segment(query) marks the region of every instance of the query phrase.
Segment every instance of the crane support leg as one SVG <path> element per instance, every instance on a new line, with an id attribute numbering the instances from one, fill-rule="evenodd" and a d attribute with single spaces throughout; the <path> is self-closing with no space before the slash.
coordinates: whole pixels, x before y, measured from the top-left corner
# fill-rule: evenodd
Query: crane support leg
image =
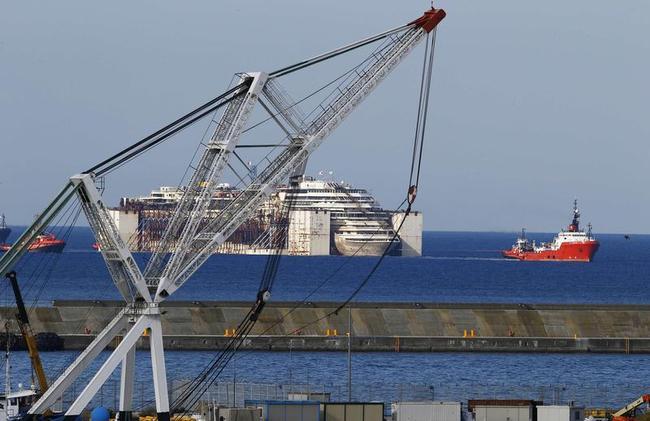
<path id="1" fill-rule="evenodd" d="M 165 368 L 163 344 L 159 308 L 156 304 L 146 305 L 138 307 L 131 306 L 122 310 L 77 359 L 32 407 L 29 412 L 30 415 L 41 415 L 53 405 L 109 343 L 126 329 L 128 330 L 122 340 L 69 408 L 65 415 L 69 417 L 79 416 L 117 367 L 122 363 L 122 370 L 120 394 L 120 421 L 127 420 L 131 417 L 135 360 L 135 346 L 145 330 L 151 330 L 150 344 L 152 357 L 153 379 L 159 421 L 169 421 L 169 404 Z M 128 318 L 138 317 L 129 329 Z"/>
<path id="2" fill-rule="evenodd" d="M 77 358 L 53 384 L 48 389 L 34 405 L 29 409 L 29 414 L 34 415 L 42 414 L 52 407 L 56 402 L 81 374 L 97 357 L 106 347 L 126 326 L 126 319 L 125 315 L 127 309 L 123 309 L 116 316 L 106 327 Z"/>
<path id="3" fill-rule="evenodd" d="M 122 360 L 121 367 L 120 392 L 119 413 L 118 421 L 132 421 L 132 412 L 133 408 L 132 406 L 134 386 L 135 354 L 135 347 L 130 349 Z"/>
<path id="4" fill-rule="evenodd" d="M 75 416 L 80 415 L 113 372 L 125 356 L 136 344 L 137 340 L 141 337 L 142 333 L 149 325 L 149 317 L 146 315 L 142 315 L 133 326 L 113 352 L 90 381 L 65 414 L 67 416 Z"/>
<path id="5" fill-rule="evenodd" d="M 150 347 L 152 367 L 153 373 L 154 387 L 157 415 L 158 421 L 170 421 L 169 404 L 169 398 L 168 394 L 164 353 L 162 333 L 161 323 L 159 315 L 150 316 L 150 327 L 151 331 L 150 338 Z"/>

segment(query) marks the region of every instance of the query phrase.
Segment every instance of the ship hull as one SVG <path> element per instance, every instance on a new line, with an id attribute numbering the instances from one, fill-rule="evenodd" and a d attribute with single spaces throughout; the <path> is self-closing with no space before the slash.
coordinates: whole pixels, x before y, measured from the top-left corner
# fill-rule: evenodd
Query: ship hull
<path id="1" fill-rule="evenodd" d="M 52 253 L 61 253 L 65 246 L 65 242 L 59 242 L 61 243 L 49 244 L 37 245 L 28 249 L 29 252 Z"/>
<path id="2" fill-rule="evenodd" d="M 595 240 L 590 241 L 571 243 L 564 243 L 556 250 L 551 249 L 534 251 L 521 251 L 513 249 L 501 251 L 504 258 L 526 261 L 561 261 L 584 262 L 591 262 L 599 247 L 599 242 Z"/>
<path id="3" fill-rule="evenodd" d="M 63 240 L 55 240 L 54 241 L 40 242 L 36 242 L 31 244 L 28 248 L 28 252 L 51 253 L 61 253 L 63 250 L 66 244 Z M 12 244 L 0 244 L 0 252 L 6 252 L 11 248 Z"/>
<path id="4" fill-rule="evenodd" d="M 350 239 L 335 233 L 335 247 L 340 254 L 346 256 L 381 256 L 390 244 L 390 241 L 374 241 Z M 393 245 L 389 253 L 391 255 L 400 255 L 401 250 L 399 242 L 397 240 Z"/>

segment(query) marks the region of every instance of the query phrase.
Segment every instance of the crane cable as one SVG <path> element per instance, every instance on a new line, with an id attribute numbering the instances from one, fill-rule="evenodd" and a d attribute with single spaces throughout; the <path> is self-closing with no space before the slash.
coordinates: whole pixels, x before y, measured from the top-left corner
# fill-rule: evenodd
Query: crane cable
<path id="1" fill-rule="evenodd" d="M 281 115 L 285 112 L 296 107 L 311 98 L 338 82 L 341 83 L 351 76 L 352 74 L 372 60 L 375 55 L 388 48 L 389 44 L 385 41 L 372 51 L 370 55 L 358 64 L 338 76 L 305 96 L 289 105 L 285 108 L 254 124 L 242 131 L 242 134 L 249 132 Z M 197 147 L 178 185 L 179 189 L 181 187 L 202 145 L 205 146 L 204 141 L 210 129 L 210 125 L 208 125 L 203 133 L 202 140 Z M 289 135 L 284 137 L 278 141 L 276 147 L 263 158 L 259 161 L 261 162 L 268 158 L 277 147 L 282 146 L 281 143 L 290 139 Z M 211 123 L 219 124 L 215 118 L 219 109 L 214 109 Z M 145 230 L 151 220 L 147 220 L 142 226 L 141 231 Z M 163 261 L 153 270 L 158 271 L 162 270 Z M 136 158 L 136 156 L 120 164 L 116 169 Z M 135 236 L 130 240 L 130 244 L 135 241 L 137 236 Z M 310 114 L 314 113 L 319 107 L 315 107 Z M 330 95 L 336 91 L 336 86 L 335 88 Z M 159 247 L 163 247 L 160 242 Z M 239 186 L 239 182 L 235 187 Z"/>
<path id="2" fill-rule="evenodd" d="M 268 257 L 257 294 L 256 301 L 234 331 L 233 335 L 223 350 L 191 381 L 185 385 L 185 389 L 180 394 L 172 403 L 172 412 L 183 411 L 183 415 L 187 414 L 208 388 L 214 384 L 249 334 L 255 325 L 262 311 L 269 300 L 272 288 L 278 272 L 282 251 L 287 239 L 288 227 L 288 219 L 296 199 L 292 196 L 285 201 L 278 219 L 281 225 L 280 233 L 276 236 L 270 226 L 270 246 L 274 252 Z"/>
<path id="3" fill-rule="evenodd" d="M 191 408 L 194 403 L 217 379 L 232 357 L 252 330 L 264 306 L 270 297 L 271 288 L 277 274 L 281 252 L 269 256 L 258 292 L 256 302 L 235 330 L 235 334 L 222 352 L 215 357 L 202 372 L 186 385 L 185 389 L 172 404 L 172 409 L 178 410 Z M 293 107 L 344 78 L 369 61 L 381 46 L 379 46 L 370 56 L 354 67 L 319 89 L 293 104 L 289 108 Z M 286 214 L 284 219 L 288 219 L 289 211 L 293 206 L 295 198 L 292 194 L 283 208 Z M 250 130 L 271 119 L 272 116 L 246 130 Z M 202 388 L 202 393 L 194 394 Z"/>
<path id="4" fill-rule="evenodd" d="M 250 80 L 246 80 L 198 107 L 153 133 L 123 149 L 119 152 L 87 169 L 84 173 L 93 173 L 98 176 L 104 175 L 109 173 L 142 154 L 164 142 L 171 137 L 227 104 L 236 98 L 246 94 L 250 85 Z M 395 34 L 416 28 L 412 22 L 369 37 L 353 43 L 268 73 L 270 78 L 280 77 L 319 63 L 387 38 Z"/>
<path id="5" fill-rule="evenodd" d="M 370 240 L 366 240 L 356 249 L 352 255 L 346 257 L 346 259 L 333 271 L 314 288 L 298 303 L 285 313 L 270 326 L 260 333 L 255 335 L 253 339 L 262 337 L 284 321 L 288 316 L 303 306 L 315 294 L 337 275 L 343 268 L 349 264 L 352 260 L 363 248 Z M 172 389 L 171 394 L 182 389 L 187 389 L 190 385 L 194 383 L 195 379 L 193 380 L 189 380 Z M 146 402 L 142 402 L 139 410 L 146 407 L 154 402 L 154 399 Z M 250 350 L 243 354 L 244 356 L 253 355 Z M 239 327 L 234 331 L 241 331 Z M 379 232 L 379 229 L 375 232 L 375 233 Z M 242 356 L 237 357 L 242 359 Z M 353 200 L 355 198 L 349 197 Z"/>
<path id="6" fill-rule="evenodd" d="M 398 207 L 400 210 L 407 203 L 404 216 L 386 248 L 380 257 L 363 280 L 346 300 L 326 315 L 310 322 L 293 331 L 289 335 L 294 334 L 322 320 L 337 314 L 351 302 L 363 289 L 378 269 L 387 255 L 392 251 L 392 247 L 397 239 L 403 225 L 411 211 L 412 206 L 416 198 L 420 179 L 427 118 L 435 43 L 435 29 L 432 36 L 428 33 L 419 94 L 417 118 L 409 178 L 409 185 L 406 197 Z M 279 258 L 274 260 L 271 255 L 268 260 L 255 304 L 249 311 L 238 327 L 235 335 L 229 342 L 226 348 L 192 381 L 172 404 L 173 409 L 182 410 L 187 414 L 193 406 L 207 390 L 218 378 L 234 354 L 240 347 L 254 326 L 268 298 L 267 294 L 270 290 L 269 280 L 275 279 Z"/>
<path id="7" fill-rule="evenodd" d="M 425 49 L 425 56 L 423 64 L 416 126 L 409 179 L 409 187 L 407 191 L 407 196 L 398 207 L 399 210 L 404 204 L 408 204 L 399 225 L 385 250 L 363 280 L 344 302 L 340 304 L 333 310 L 321 317 L 311 321 L 283 336 L 295 335 L 306 328 L 339 313 L 344 308 L 350 304 L 367 284 L 391 250 L 394 243 L 397 239 L 403 225 L 411 211 L 412 206 L 416 198 L 420 180 L 422 159 L 430 92 L 435 44 L 435 28 L 431 35 L 427 35 L 427 41 Z M 291 308 L 290 313 L 296 310 Z M 429 36 L 431 39 L 429 44 Z"/>

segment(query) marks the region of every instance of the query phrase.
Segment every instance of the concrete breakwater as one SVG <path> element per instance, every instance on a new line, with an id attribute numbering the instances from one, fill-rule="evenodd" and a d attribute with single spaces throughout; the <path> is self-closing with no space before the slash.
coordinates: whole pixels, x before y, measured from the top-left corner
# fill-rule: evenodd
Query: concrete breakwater
<path id="1" fill-rule="evenodd" d="M 354 303 L 351 310 L 352 322 L 352 347 L 358 351 L 418 351 L 425 352 L 448 351 L 536 352 L 611 352 L 650 353 L 650 305 L 558 305 L 486 304 L 396 303 Z M 288 314 L 298 303 L 278 302 L 267 305 L 251 336 L 244 342 L 244 348 L 266 350 L 342 350 L 347 348 L 348 309 L 319 321 L 337 306 L 332 303 L 307 303 Z M 229 340 L 228 336 L 250 308 L 250 302 L 170 302 L 163 303 L 163 328 L 167 349 L 213 349 L 222 347 Z M 106 301 L 54 301 L 51 307 L 36 307 L 30 315 L 35 332 L 54 332 L 63 338 L 65 349 L 77 349 L 86 346 L 119 310 L 123 303 Z M 1 308 L 0 323 L 13 314 L 13 309 Z M 143 336 L 141 345 L 146 345 L 147 337 Z"/>

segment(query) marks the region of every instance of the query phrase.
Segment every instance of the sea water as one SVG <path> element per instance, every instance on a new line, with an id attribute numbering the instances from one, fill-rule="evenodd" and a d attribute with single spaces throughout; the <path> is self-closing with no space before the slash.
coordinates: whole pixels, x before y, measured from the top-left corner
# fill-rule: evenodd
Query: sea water
<path id="1" fill-rule="evenodd" d="M 389 257 L 358 296 L 357 301 L 444 302 L 648 304 L 650 300 L 645 291 L 649 269 L 650 236 L 597 235 L 602 245 L 592 263 L 522 262 L 503 260 L 499 250 L 509 248 L 517 235 L 512 233 L 424 232 L 423 256 L 414 258 Z M 647 391 L 648 383 L 644 368 L 650 363 L 650 355 L 465 353 L 354 353 L 353 358 L 353 398 L 359 400 L 437 399 L 504 398 L 541 399 L 551 403 L 573 401 L 579 404 L 617 407 Z M 52 300 L 65 299 L 99 300 L 120 298 L 111 282 L 100 255 L 90 249 L 93 239 L 88 229 L 78 228 L 73 231 L 65 251 L 59 255 L 31 255 L 17 268 L 28 305 L 49 305 Z M 331 392 L 335 398 L 347 398 L 347 366 L 345 353 L 327 352 L 245 352 L 241 351 L 219 378 L 220 385 L 238 383 L 237 402 L 258 385 L 274 388 L 307 387 Z M 287 256 L 283 258 L 273 290 L 273 301 L 300 300 L 316 289 L 309 301 L 342 301 L 364 280 L 376 257 L 301 257 Z M 219 255 L 213 257 L 171 298 L 179 300 L 253 300 L 267 259 L 263 256 Z M 217 355 L 216 351 L 171 351 L 166 354 L 168 377 L 173 380 L 191 379 Z M 137 354 L 138 378 L 136 401 L 145 406 L 152 397 L 149 352 L 143 351 Z M 43 359 L 50 378 L 62 371 L 78 352 L 43 352 Z M 27 353 L 17 352 L 13 354 L 14 388 L 18 381 L 29 383 L 30 371 Z M 117 371 L 99 396 L 102 404 L 113 405 L 117 397 Z M 7 285 L 0 287 L 0 305 L 13 305 Z M 531 234 L 530 238 L 548 242 L 554 234 Z M 92 369 L 82 377 L 77 387 L 81 387 L 91 374 Z M 0 370 L 0 384 L 4 384 L 4 370 Z M 136 256 L 143 263 L 148 255 Z M 104 352 L 94 368 L 106 357 Z"/>

